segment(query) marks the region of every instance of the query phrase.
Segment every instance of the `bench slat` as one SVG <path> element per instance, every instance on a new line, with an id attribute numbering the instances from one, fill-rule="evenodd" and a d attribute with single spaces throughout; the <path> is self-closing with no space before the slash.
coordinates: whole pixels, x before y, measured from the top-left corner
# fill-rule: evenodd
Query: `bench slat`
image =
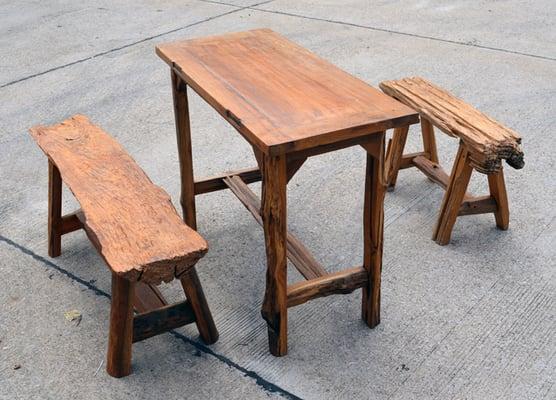
<path id="1" fill-rule="evenodd" d="M 418 111 L 422 117 L 426 118 L 448 135 L 459 138 L 466 144 L 469 154 L 469 158 L 472 166 L 479 171 L 487 174 L 499 171 L 501 167 L 501 160 L 506 159 L 509 165 L 518 169 L 523 167 L 523 153 L 520 148 L 521 138 L 517 133 L 489 117 L 465 102 L 422 78 L 415 77 L 391 81 L 385 81 L 380 84 L 380 88 L 387 94 Z"/>
<path id="2" fill-rule="evenodd" d="M 205 254 L 208 248 L 206 241 L 196 232 L 185 224 L 177 213 L 168 194 L 152 183 L 145 173 L 116 141 L 82 115 L 77 115 L 59 124 L 48 127 L 38 126 L 30 129 L 31 134 L 41 148 L 59 170 L 63 180 L 82 206 L 84 230 L 113 272 L 129 280 L 155 284 L 170 281 L 186 272 Z"/>

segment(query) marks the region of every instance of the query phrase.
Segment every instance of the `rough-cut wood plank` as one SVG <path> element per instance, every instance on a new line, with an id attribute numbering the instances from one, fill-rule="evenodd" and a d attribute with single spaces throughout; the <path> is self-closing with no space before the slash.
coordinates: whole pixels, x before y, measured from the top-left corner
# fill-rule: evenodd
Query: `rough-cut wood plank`
<path id="1" fill-rule="evenodd" d="M 385 132 L 380 137 L 376 137 L 374 141 L 364 146 L 367 154 L 365 181 L 364 206 L 363 216 L 364 234 L 363 242 L 364 246 L 363 259 L 363 266 L 368 274 L 368 283 L 363 287 L 362 296 L 362 318 L 369 327 L 373 328 L 380 323 L 381 272 L 382 268 L 383 235 L 384 225 L 384 199 L 386 188 L 386 180 L 383 169 L 384 165 L 384 148 Z"/>
<path id="2" fill-rule="evenodd" d="M 88 120 L 85 116 L 78 115 L 51 127 L 39 126 L 31 129 L 31 134 L 43 150 L 60 171 L 63 180 L 79 201 L 85 218 L 84 227 L 87 234 L 113 272 L 129 280 L 157 284 L 180 276 L 197 262 L 207 251 L 207 244 L 199 234 L 183 223 L 172 204 L 169 196 L 160 188 L 155 186 L 135 162 L 116 141 Z"/>
<path id="3" fill-rule="evenodd" d="M 253 167 L 240 170 L 230 171 L 203 179 L 195 182 L 195 194 L 200 194 L 212 192 L 224 189 L 228 189 L 228 186 L 224 182 L 224 178 L 231 176 L 237 175 L 246 183 L 252 183 L 260 181 L 262 178 L 259 167 Z"/>
<path id="4" fill-rule="evenodd" d="M 466 191 L 473 169 L 469 162 L 468 153 L 464 145 L 460 144 L 451 174 L 450 181 L 443 200 L 438 219 L 433 235 L 433 239 L 440 245 L 447 245 L 450 240 L 452 230 L 462 203 L 465 197 Z"/>
<path id="5" fill-rule="evenodd" d="M 409 128 L 408 126 L 394 129 L 392 140 L 389 143 L 385 168 L 387 175 L 387 184 L 389 189 L 393 189 L 395 186 L 398 174 L 403 156 L 403 152 L 405 145 Z"/>
<path id="6" fill-rule="evenodd" d="M 488 175 L 488 179 L 489 187 L 491 195 L 495 199 L 497 206 L 497 210 L 495 213 L 496 224 L 499 229 L 503 230 L 507 230 L 509 225 L 509 207 L 505 184 L 502 168 L 500 171 L 494 174 Z"/>
<path id="7" fill-rule="evenodd" d="M 278 357 L 287 354 L 287 253 L 286 245 L 287 225 L 286 189 L 287 181 L 286 160 L 284 155 L 271 157 L 264 155 L 263 160 L 263 187 L 262 216 L 265 235 L 265 246 L 267 258 L 266 288 L 261 311 L 263 317 L 267 323 L 270 353 Z"/>
<path id="8" fill-rule="evenodd" d="M 496 201 L 492 196 L 488 195 L 486 196 L 472 197 L 464 200 L 460 207 L 458 212 L 458 216 L 462 216 L 495 212 L 497 209 Z"/>
<path id="9" fill-rule="evenodd" d="M 350 293 L 359 288 L 366 286 L 368 282 L 368 272 L 362 267 L 357 267 L 334 273 L 318 278 L 296 283 L 289 286 L 287 291 L 288 299 L 288 307 L 291 307 L 302 304 L 312 299 L 328 296 L 334 294 L 345 294 Z"/>
<path id="10" fill-rule="evenodd" d="M 307 279 L 313 279 L 327 274 L 319 262 L 314 258 L 309 250 L 295 236 L 288 232 L 287 235 L 287 257 L 303 276 Z M 241 179 L 239 176 L 232 176 L 224 179 L 225 182 L 231 190 L 253 216 L 260 225 L 264 225 L 260 212 L 260 201 L 257 197 Z"/>
<path id="11" fill-rule="evenodd" d="M 191 307 L 187 300 L 182 302 L 165 306 L 152 311 L 140 314 L 135 316 L 133 322 L 133 342 L 137 342 L 180 327 L 195 322 L 195 317 Z"/>
<path id="12" fill-rule="evenodd" d="M 61 253 L 62 217 L 61 218 L 62 208 L 62 180 L 58 169 L 49 159 L 48 166 L 49 176 L 48 199 L 48 253 L 50 257 L 58 257 Z"/>
<path id="13" fill-rule="evenodd" d="M 429 158 L 432 162 L 437 163 L 439 162 L 437 153 L 437 149 L 435 137 L 434 132 L 434 128 L 430 121 L 426 118 L 421 117 L 421 128 L 423 144 L 424 152 L 429 153 Z"/>
<path id="14" fill-rule="evenodd" d="M 133 335 L 133 309 L 134 283 L 114 273 L 112 275 L 112 291 L 109 334 L 107 358 L 107 370 L 108 374 L 114 377 L 122 377 L 131 374 L 131 362 Z"/>
<path id="15" fill-rule="evenodd" d="M 178 71 L 179 75 L 253 145 L 265 153 L 277 154 L 309 148 L 392 128 L 418 122 L 418 116 L 414 111 L 354 77 L 318 57 L 314 54 L 268 29 L 250 31 L 157 45 L 157 54 L 174 69 Z"/>
<path id="16" fill-rule="evenodd" d="M 501 170 L 501 159 L 506 159 L 509 165 L 515 168 L 522 168 L 524 164 L 522 151 L 520 147 L 521 139 L 517 133 L 482 113 L 467 103 L 422 78 L 414 77 L 391 81 L 385 81 L 380 84 L 380 88 L 386 93 L 416 110 L 425 118 L 448 135 L 460 138 L 466 145 L 469 153 L 468 157 L 471 165 L 480 172 L 488 174 Z"/>

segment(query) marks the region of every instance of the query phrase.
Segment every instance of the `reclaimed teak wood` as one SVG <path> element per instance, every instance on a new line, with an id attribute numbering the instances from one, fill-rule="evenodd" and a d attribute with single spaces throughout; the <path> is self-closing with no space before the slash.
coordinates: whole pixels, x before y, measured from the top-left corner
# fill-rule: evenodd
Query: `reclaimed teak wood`
<path id="1" fill-rule="evenodd" d="M 93 244 L 112 272 L 112 293 L 107 368 L 109 374 L 118 378 L 131 373 L 131 349 L 132 343 L 196 321 L 202 338 L 209 344 L 217 340 L 218 335 L 193 265 L 208 251 L 207 243 L 198 233 L 183 222 L 172 205 L 170 198 L 161 188 L 155 186 L 135 162 L 116 141 L 82 115 L 76 115 L 56 125 L 30 128 L 31 134 L 49 159 L 49 197 L 48 230 L 49 256 L 54 257 L 61 255 L 61 235 L 83 228 Z M 155 285 L 178 278 L 182 281 L 187 298 L 185 302 L 168 305 Z M 81 205 L 81 209 L 75 213 L 62 216 L 62 181 L 67 185 Z M 133 308 L 140 314 L 134 316 Z"/>
<path id="2" fill-rule="evenodd" d="M 418 113 L 270 30 L 261 29 L 159 45 L 155 51 L 171 68 L 171 73 L 182 186 L 182 208 L 190 225 L 195 226 L 195 195 L 229 188 L 264 228 L 267 260 L 266 288 L 262 308 L 262 315 L 268 325 L 269 345 L 272 355 L 281 356 L 287 354 L 287 308 L 304 303 L 314 298 L 363 289 L 363 319 L 370 328 L 379 324 L 380 308 L 380 276 L 382 253 L 384 180 L 383 174 L 385 129 L 406 127 L 418 121 Z M 361 266 L 329 275 L 303 244 L 287 231 L 286 192 L 287 184 L 308 157 L 359 144 L 367 151 L 367 170 L 365 187 L 364 234 L 364 258 Z M 241 134 L 253 148 L 258 167 L 225 173 L 195 182 L 192 167 L 191 138 L 186 87 L 193 89 Z M 287 258 L 308 281 L 287 286 Z M 262 202 L 247 184 L 262 180 Z"/>
<path id="3" fill-rule="evenodd" d="M 506 160 L 508 164 L 517 170 L 524 166 L 523 153 L 520 147 L 521 139 L 518 134 L 482 113 L 475 108 L 422 78 L 415 77 L 392 81 L 381 82 L 380 88 L 389 95 L 419 112 L 421 119 L 421 127 L 424 149 L 422 153 L 403 154 L 408 129 L 403 128 L 395 130 L 387 152 L 387 178 L 389 189 L 394 188 L 399 169 L 416 167 L 433 181 L 443 187 L 446 191 L 432 239 L 442 246 L 449 243 L 453 227 L 458 216 L 487 213 L 494 213 L 497 227 L 506 231 L 509 223 L 509 208 L 502 167 L 502 160 Z M 439 164 L 434 134 L 433 125 L 450 136 L 459 138 L 460 144 L 450 177 Z M 466 192 L 473 169 L 488 175 L 490 195 L 474 197 Z"/>

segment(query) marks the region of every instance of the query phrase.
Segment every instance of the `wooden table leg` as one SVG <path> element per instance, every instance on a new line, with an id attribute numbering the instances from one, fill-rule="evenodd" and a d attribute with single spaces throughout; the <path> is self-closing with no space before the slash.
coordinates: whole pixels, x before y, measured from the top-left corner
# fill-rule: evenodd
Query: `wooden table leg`
<path id="1" fill-rule="evenodd" d="M 384 145 L 385 135 L 383 131 L 382 135 L 377 134 L 375 140 L 363 146 L 367 152 L 364 205 L 364 267 L 367 271 L 369 277 L 367 286 L 363 287 L 362 306 L 362 318 L 369 327 L 373 328 L 380 323 L 380 296 L 383 242 L 384 210 L 384 198 L 386 186 L 384 174 Z"/>
<path id="2" fill-rule="evenodd" d="M 196 215 L 194 189 L 194 181 L 192 157 L 192 152 L 189 115 L 186 83 L 172 70 L 171 73 L 173 94 L 174 110 L 177 138 L 178 153 L 180 169 L 181 189 L 181 194 L 180 201 L 183 213 L 183 217 L 186 222 L 192 229 L 196 229 Z"/>
<path id="3" fill-rule="evenodd" d="M 186 83 L 172 70 L 171 72 L 175 118 L 181 182 L 181 196 L 180 200 L 182 207 L 184 221 L 193 229 L 197 230 L 195 202 L 194 180 L 190 126 Z M 201 338 L 206 344 L 213 344 L 218 338 L 218 332 L 215 325 L 197 274 L 194 267 L 182 277 L 181 281 L 185 294 L 192 306 Z"/>
<path id="4" fill-rule="evenodd" d="M 287 224 L 286 203 L 287 169 L 285 156 L 281 155 L 272 157 L 264 155 L 263 170 L 263 178 L 262 215 L 264 227 L 267 262 L 266 289 L 261 313 L 268 326 L 269 344 L 270 352 L 276 356 L 282 356 L 287 354 L 287 270 L 286 247 Z"/>

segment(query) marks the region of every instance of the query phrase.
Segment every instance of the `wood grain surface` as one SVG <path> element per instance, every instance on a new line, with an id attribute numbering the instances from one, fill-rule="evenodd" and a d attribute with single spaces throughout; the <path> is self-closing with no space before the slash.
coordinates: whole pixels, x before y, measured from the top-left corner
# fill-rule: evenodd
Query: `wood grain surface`
<path id="1" fill-rule="evenodd" d="M 510 166 L 519 169 L 524 166 L 523 153 L 520 147 L 521 139 L 517 133 L 482 113 L 475 108 L 422 78 L 418 77 L 414 77 L 391 81 L 385 81 L 380 84 L 380 88 L 386 93 L 418 111 L 425 118 L 448 135 L 459 138 L 467 145 L 469 163 L 478 171 L 487 174 L 498 172 L 501 168 L 501 160 L 505 158 Z"/>
<path id="2" fill-rule="evenodd" d="M 186 273 L 208 250 L 207 242 L 196 232 L 185 224 L 177 213 L 168 195 L 160 188 L 153 184 L 143 171 L 116 141 L 82 115 L 76 115 L 59 124 L 48 127 L 38 126 L 31 129 L 31 134 L 41 148 L 60 172 L 62 179 L 80 202 L 84 218 L 84 228 L 93 243 L 114 273 L 129 280 L 157 284 L 163 281 L 167 282 Z"/>
<path id="3" fill-rule="evenodd" d="M 413 110 L 338 68 L 298 45 L 268 29 L 249 31 L 164 44 L 157 46 L 157 54 L 175 70 L 181 78 L 212 106 L 246 138 L 255 147 L 266 154 L 279 154 L 336 142 L 418 122 L 418 114 Z"/>

